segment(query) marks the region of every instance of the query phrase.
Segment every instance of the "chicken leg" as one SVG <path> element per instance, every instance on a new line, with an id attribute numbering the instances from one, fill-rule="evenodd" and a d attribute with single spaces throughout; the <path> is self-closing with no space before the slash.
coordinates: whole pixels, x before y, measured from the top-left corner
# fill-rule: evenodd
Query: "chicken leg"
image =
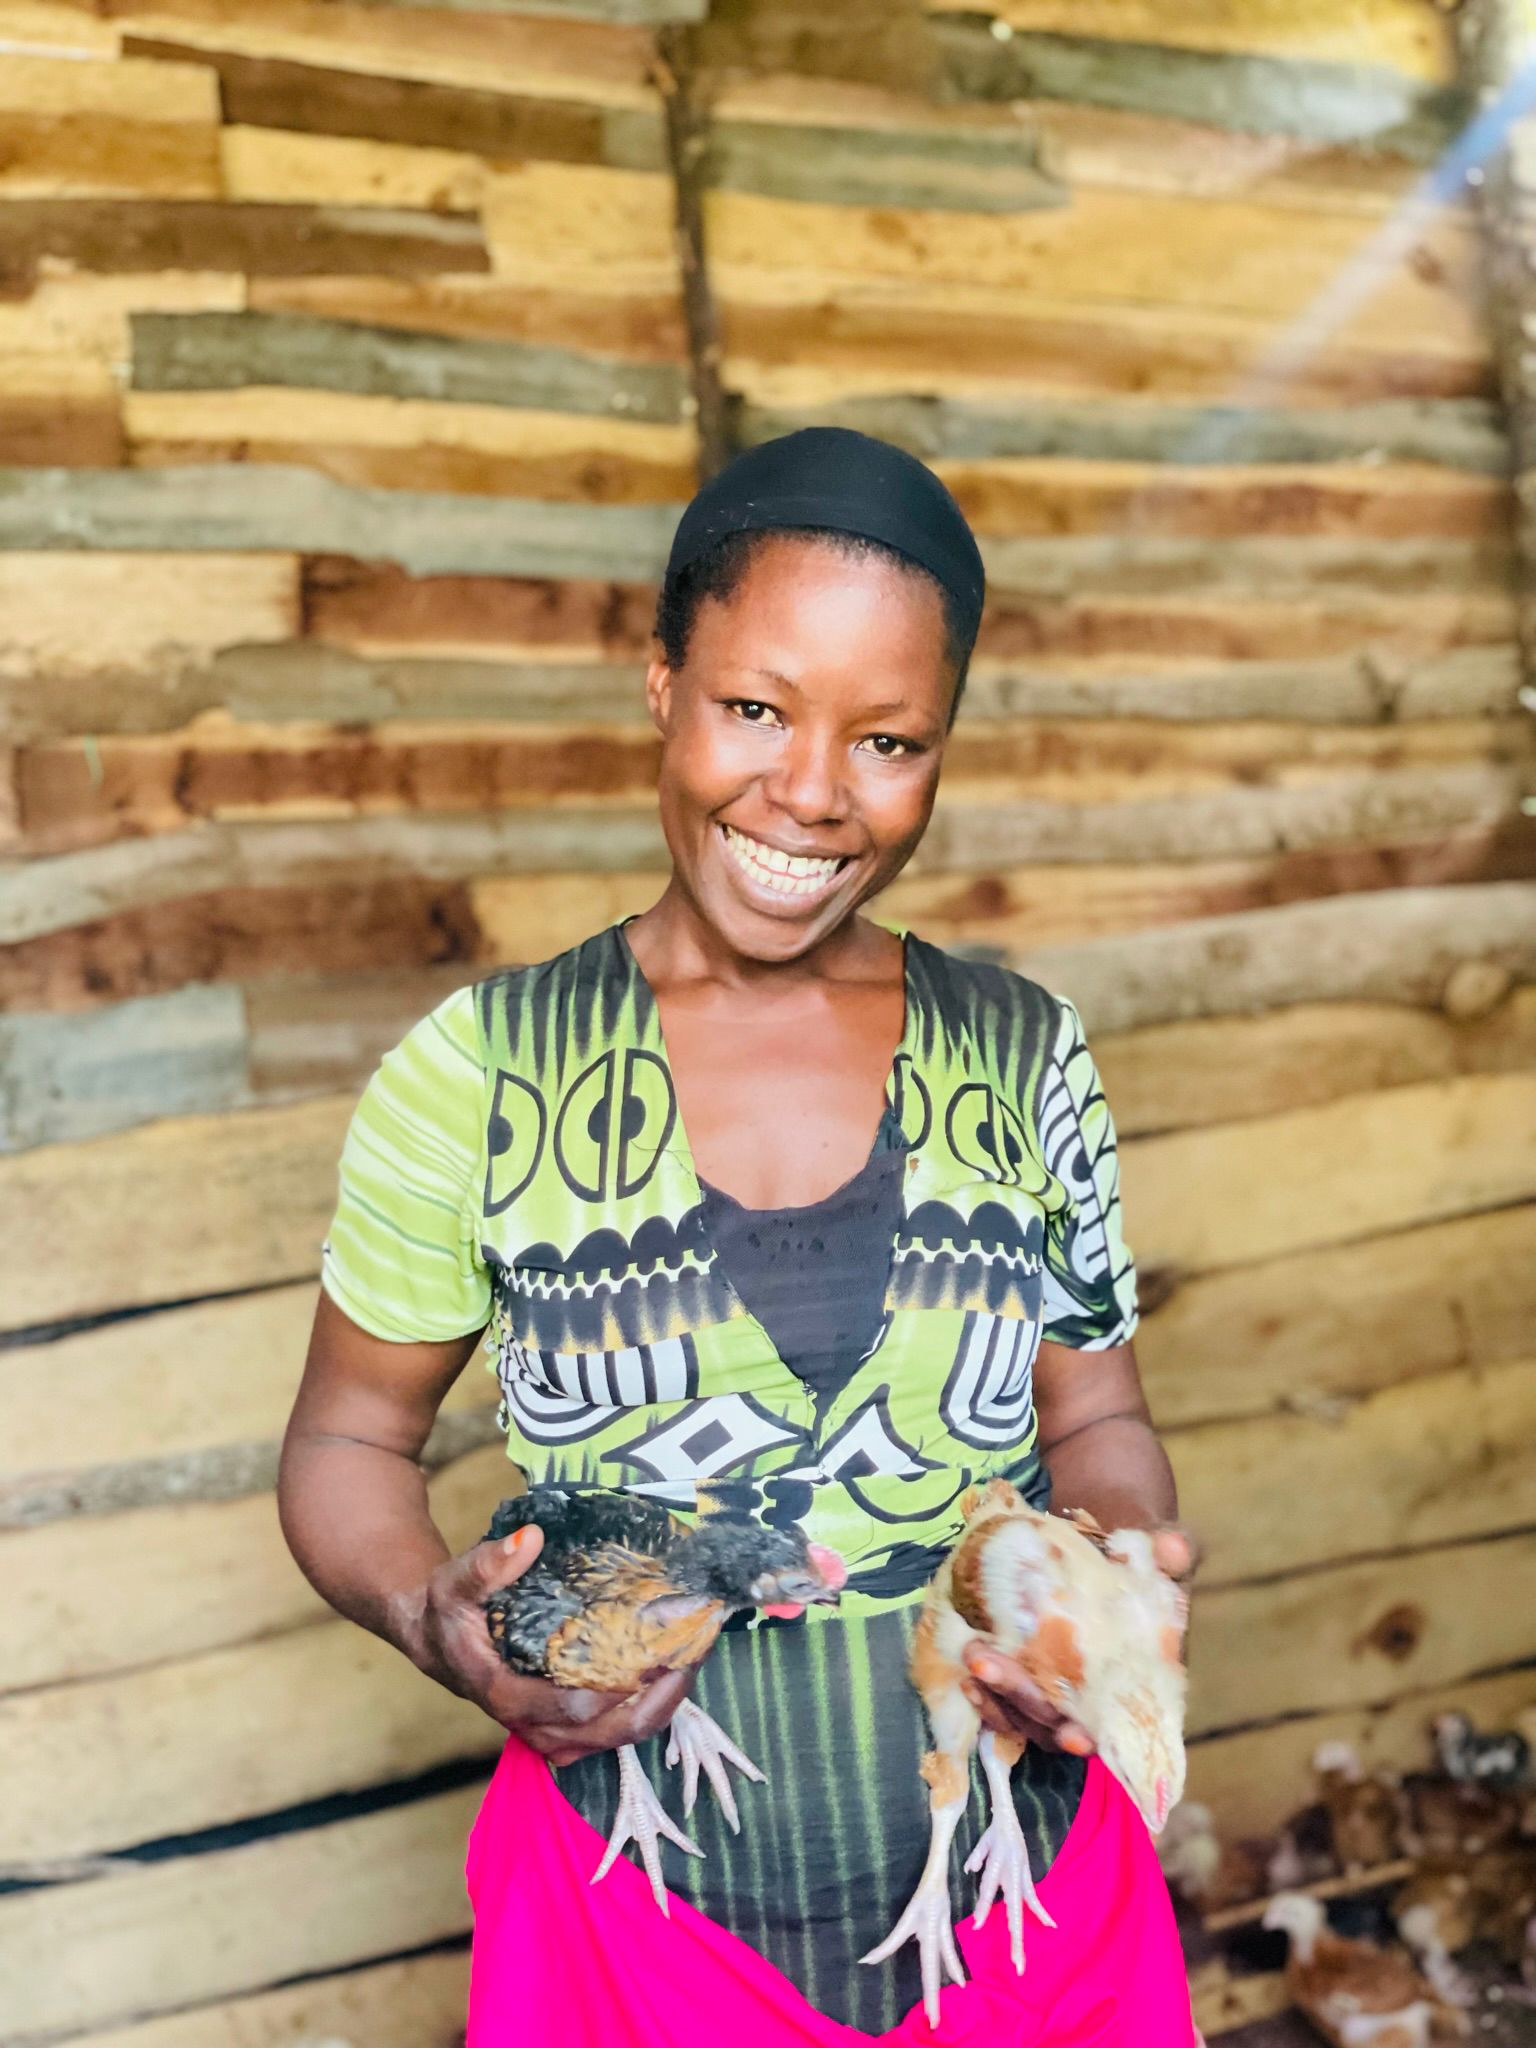
<path id="1" fill-rule="evenodd" d="M 764 1774 L 702 1709 L 686 1699 L 673 1716 L 665 1762 L 670 1767 L 683 1764 L 684 1815 L 691 1815 L 695 1806 L 701 1768 L 715 1793 L 727 1824 L 733 1833 L 740 1833 L 740 1823 L 732 1786 L 724 1766 L 728 1762 L 754 1783 L 765 1783 Z"/>
<path id="2" fill-rule="evenodd" d="M 618 1808 L 605 1852 L 590 1882 L 595 1885 L 605 1877 L 626 1844 L 632 1840 L 638 1845 L 656 1903 L 665 1916 L 670 1917 L 669 1903 L 662 1874 L 658 1836 L 664 1836 L 690 1855 L 702 1857 L 703 1851 L 674 1823 L 661 1804 L 640 1763 L 634 1746 L 626 1744 L 618 1749 L 620 1792 Z"/>
<path id="3" fill-rule="evenodd" d="M 910 1937 L 918 1943 L 924 2006 L 931 2027 L 939 2026 L 941 1977 L 961 1985 L 967 1980 L 954 1937 L 947 1872 L 953 1835 L 968 1802 L 971 1755 L 976 1745 L 980 1718 L 956 1687 L 926 1701 L 935 1745 L 919 1767 L 930 1793 L 930 1847 L 920 1880 L 902 1916 L 886 1939 L 860 1959 L 868 1965 L 884 1961 Z"/>
<path id="4" fill-rule="evenodd" d="M 1056 1924 L 1037 1896 L 1030 1868 L 1027 1847 L 1012 1795 L 1010 1773 L 1024 1752 L 1025 1742 L 986 1730 L 980 1737 L 979 1752 L 990 1793 L 991 1821 L 965 1866 L 968 1873 L 980 1872 L 974 1928 L 982 1928 L 999 1893 L 1004 1901 L 1010 1938 L 1010 1956 L 1017 1974 L 1024 1971 L 1022 1912 L 1024 1903 L 1045 1926 L 1054 1928 Z"/>

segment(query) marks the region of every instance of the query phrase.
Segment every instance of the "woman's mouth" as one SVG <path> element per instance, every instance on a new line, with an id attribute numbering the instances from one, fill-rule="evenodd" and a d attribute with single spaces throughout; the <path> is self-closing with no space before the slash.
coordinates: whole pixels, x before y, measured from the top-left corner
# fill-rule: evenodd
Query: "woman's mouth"
<path id="1" fill-rule="evenodd" d="M 850 856 L 815 856 L 793 855 L 755 839 L 724 823 L 719 827 L 736 869 L 759 889 L 785 899 L 805 901 L 825 895 L 849 862 Z"/>

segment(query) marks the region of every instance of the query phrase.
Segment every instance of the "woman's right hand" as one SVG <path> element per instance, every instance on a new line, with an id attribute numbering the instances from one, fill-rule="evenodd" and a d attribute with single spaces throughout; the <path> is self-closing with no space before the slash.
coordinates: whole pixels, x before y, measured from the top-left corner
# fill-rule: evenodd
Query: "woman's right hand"
<path id="1" fill-rule="evenodd" d="M 503 1540 L 483 1542 L 440 1566 L 411 1604 L 400 1630 L 401 1646 L 420 1669 L 451 1691 L 471 1701 L 557 1767 L 591 1754 L 646 1739 L 664 1727 L 692 1687 L 693 1670 L 670 1673 L 633 1694 L 567 1688 L 513 1672 L 503 1663 L 491 1640 L 484 1605 L 492 1593 L 520 1579 L 537 1559 L 544 1539 L 537 1527 L 524 1527 Z"/>

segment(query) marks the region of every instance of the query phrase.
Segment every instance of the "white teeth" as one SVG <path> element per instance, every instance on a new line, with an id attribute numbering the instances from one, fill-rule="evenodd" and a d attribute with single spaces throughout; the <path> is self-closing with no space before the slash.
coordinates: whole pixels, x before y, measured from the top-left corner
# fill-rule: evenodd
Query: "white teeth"
<path id="1" fill-rule="evenodd" d="M 818 892 L 844 863 L 840 858 L 794 856 L 755 840 L 727 825 L 723 829 L 728 846 L 747 873 L 760 883 L 786 895 L 810 895 Z"/>

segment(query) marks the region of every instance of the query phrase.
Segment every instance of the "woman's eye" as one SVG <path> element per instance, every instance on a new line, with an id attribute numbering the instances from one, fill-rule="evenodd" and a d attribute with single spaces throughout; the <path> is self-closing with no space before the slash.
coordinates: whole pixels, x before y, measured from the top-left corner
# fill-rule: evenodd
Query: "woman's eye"
<path id="1" fill-rule="evenodd" d="M 879 734 L 870 736 L 865 743 L 881 758 L 894 759 L 915 754 L 921 751 L 917 743 L 895 735 Z"/>
<path id="2" fill-rule="evenodd" d="M 773 707 L 758 700 L 727 700 L 728 706 L 737 716 L 750 723 L 761 724 L 769 722 L 776 716 Z"/>

